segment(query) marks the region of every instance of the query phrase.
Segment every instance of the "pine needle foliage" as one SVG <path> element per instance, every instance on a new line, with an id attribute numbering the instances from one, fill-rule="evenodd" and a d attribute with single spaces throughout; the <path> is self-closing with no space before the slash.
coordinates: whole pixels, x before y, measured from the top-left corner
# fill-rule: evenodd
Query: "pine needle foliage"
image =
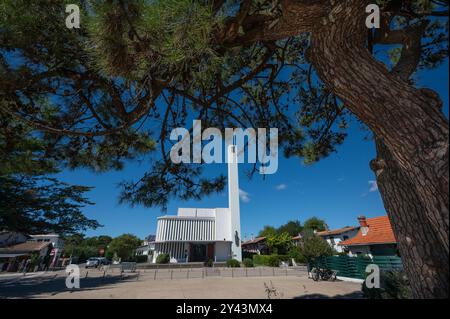
<path id="1" fill-rule="evenodd" d="M 90 49 L 101 70 L 109 75 L 122 77 L 132 80 L 142 79 L 148 76 L 155 78 L 165 78 L 166 75 L 175 71 L 181 72 L 197 68 L 203 72 L 211 65 L 218 65 L 215 52 L 211 47 L 213 32 L 219 19 L 213 15 L 211 5 L 192 0 L 157 0 L 151 1 L 135 0 L 133 1 L 94 1 L 92 7 L 92 13 L 88 19 L 90 39 Z"/>

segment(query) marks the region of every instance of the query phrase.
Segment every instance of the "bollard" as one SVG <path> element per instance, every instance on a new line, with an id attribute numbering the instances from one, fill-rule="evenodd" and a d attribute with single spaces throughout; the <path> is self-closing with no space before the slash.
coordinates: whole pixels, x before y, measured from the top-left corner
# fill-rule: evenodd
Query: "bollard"
<path id="1" fill-rule="evenodd" d="M 170 274 L 171 272 L 171 278 L 170 278 L 172 281 L 173 277 L 173 270 L 171 270 Z"/>
<path id="2" fill-rule="evenodd" d="M 187 279 L 189 279 L 189 268 L 187 271 Z"/>
<path id="3" fill-rule="evenodd" d="M 89 277 L 88 276 L 88 271 L 86 271 L 85 278 Z"/>

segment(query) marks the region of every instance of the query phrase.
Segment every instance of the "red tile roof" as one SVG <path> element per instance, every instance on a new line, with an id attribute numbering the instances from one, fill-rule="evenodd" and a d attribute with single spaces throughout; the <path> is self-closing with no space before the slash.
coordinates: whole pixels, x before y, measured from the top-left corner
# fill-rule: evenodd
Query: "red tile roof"
<path id="1" fill-rule="evenodd" d="M 358 227 L 354 227 L 349 226 L 338 229 L 330 230 L 329 230 L 317 232 L 317 235 L 322 236 L 335 235 L 345 233 L 345 232 L 353 230 L 357 228 Z"/>
<path id="2" fill-rule="evenodd" d="M 389 220 L 388 216 L 381 216 L 379 217 L 371 218 L 367 218 L 368 230 L 367 234 L 363 236 L 361 227 L 355 237 L 349 239 L 344 241 L 343 241 L 338 244 L 344 246 L 363 245 L 378 244 L 393 243 L 397 243 Z"/>
<path id="3" fill-rule="evenodd" d="M 265 240 L 267 238 L 265 237 L 259 237 L 255 238 L 255 239 L 243 242 L 241 245 L 245 245 L 254 244 Z"/>

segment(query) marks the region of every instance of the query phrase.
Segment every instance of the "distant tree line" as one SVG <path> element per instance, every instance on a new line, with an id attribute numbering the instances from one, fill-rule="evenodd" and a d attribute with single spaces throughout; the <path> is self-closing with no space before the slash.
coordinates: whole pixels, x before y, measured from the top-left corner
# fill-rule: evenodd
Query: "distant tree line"
<path id="1" fill-rule="evenodd" d="M 74 234 L 65 238 L 65 251 L 64 256 L 68 258 L 71 257 L 77 260 L 77 262 L 85 262 L 88 258 L 93 257 L 103 256 L 111 260 L 114 259 L 119 259 L 123 261 L 133 261 L 135 249 L 140 246 L 142 241 L 134 235 L 130 234 L 124 234 L 114 238 L 104 235 L 89 237 L 85 237 L 81 234 Z"/>
<path id="2" fill-rule="evenodd" d="M 286 255 L 290 258 L 292 258 L 298 262 L 304 262 L 322 256 L 331 256 L 337 252 L 322 238 L 315 233 L 329 229 L 325 221 L 325 220 L 315 217 L 311 217 L 305 221 L 303 226 L 299 220 L 291 220 L 277 228 L 273 226 L 267 225 L 259 232 L 258 237 L 266 237 L 266 244 L 270 254 L 279 255 Z M 299 235 L 301 236 L 297 243 L 293 242 L 292 238 Z"/>
<path id="3" fill-rule="evenodd" d="M 273 226 L 267 225 L 259 232 L 258 237 L 269 237 L 277 234 L 280 235 L 286 233 L 292 236 L 296 236 L 303 233 L 307 232 L 322 231 L 326 230 L 328 227 L 325 221 L 317 217 L 311 217 L 305 221 L 303 226 L 299 220 L 292 220 L 282 225 L 277 228 Z"/>

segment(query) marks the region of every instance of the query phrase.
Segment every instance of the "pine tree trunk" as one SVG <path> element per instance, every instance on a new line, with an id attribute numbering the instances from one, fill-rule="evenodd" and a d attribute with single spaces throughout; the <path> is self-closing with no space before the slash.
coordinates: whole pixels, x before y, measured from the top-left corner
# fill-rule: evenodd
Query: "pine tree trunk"
<path id="1" fill-rule="evenodd" d="M 416 297 L 448 297 L 449 214 L 448 135 L 448 122 L 440 109 L 442 104 L 437 94 L 429 90 L 419 90 L 390 74 L 384 64 L 375 60 L 366 47 L 365 8 L 368 2 L 360 0 L 333 1 L 333 7 L 320 27 L 312 35 L 311 49 L 308 55 L 320 78 L 345 104 L 347 108 L 361 120 L 381 139 L 392 156 L 394 166 L 388 169 L 390 174 L 401 176 L 400 180 L 386 182 L 387 178 L 383 180 L 380 190 L 396 231 L 406 229 L 410 231 L 401 235 L 403 251 L 407 240 L 411 238 L 410 246 L 415 246 L 414 254 L 405 254 L 403 259 Z M 413 228 L 420 235 L 421 241 L 416 241 L 410 236 Z M 436 272 L 447 269 L 447 276 L 437 276 Z M 425 274 L 419 277 L 414 267 L 420 268 Z M 442 258 L 432 255 L 428 250 L 433 250 L 438 254 L 442 254 Z M 427 258 L 434 259 L 428 263 L 424 263 Z"/>
<path id="2" fill-rule="evenodd" d="M 376 139 L 377 158 L 371 162 L 371 166 L 377 177 L 377 183 L 395 234 L 405 270 L 411 282 L 414 298 L 432 298 L 448 296 L 449 291 L 449 274 L 448 253 L 443 245 L 434 245 L 440 241 L 425 215 L 425 210 L 421 202 L 417 200 L 415 189 L 396 162 L 389 150 L 380 139 Z"/>

